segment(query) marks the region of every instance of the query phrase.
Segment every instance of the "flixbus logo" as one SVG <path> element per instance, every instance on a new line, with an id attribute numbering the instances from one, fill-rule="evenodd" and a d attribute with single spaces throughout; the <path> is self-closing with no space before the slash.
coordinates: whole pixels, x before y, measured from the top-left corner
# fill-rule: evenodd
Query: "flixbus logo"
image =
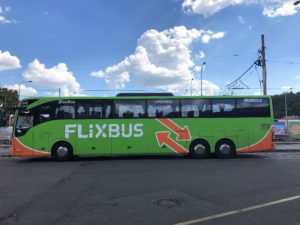
<path id="1" fill-rule="evenodd" d="M 143 136 L 143 124 L 90 124 L 85 127 L 81 124 L 69 124 L 65 125 L 65 138 L 68 140 L 73 133 L 78 138 L 84 139 L 91 138 L 116 138 L 121 137 L 125 138 L 134 137 L 138 138 Z"/>

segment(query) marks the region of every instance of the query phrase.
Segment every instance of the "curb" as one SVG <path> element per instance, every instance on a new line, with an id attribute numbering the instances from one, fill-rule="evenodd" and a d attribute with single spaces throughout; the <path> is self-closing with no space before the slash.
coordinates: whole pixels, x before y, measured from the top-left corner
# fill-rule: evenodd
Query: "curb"
<path id="1" fill-rule="evenodd" d="M 12 155 L 10 154 L 0 154 L 0 158 L 3 157 L 12 157 Z"/>
<path id="2" fill-rule="evenodd" d="M 274 151 L 277 152 L 300 152 L 300 148 L 299 150 L 295 149 L 291 149 L 285 150 L 281 149 L 278 149 Z"/>
<path id="3" fill-rule="evenodd" d="M 287 145 L 300 144 L 300 142 L 275 142 L 275 145 Z"/>

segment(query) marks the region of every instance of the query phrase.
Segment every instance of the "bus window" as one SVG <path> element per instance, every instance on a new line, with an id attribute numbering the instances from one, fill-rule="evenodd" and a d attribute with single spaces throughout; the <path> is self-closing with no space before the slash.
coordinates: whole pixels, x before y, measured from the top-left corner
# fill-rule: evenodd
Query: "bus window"
<path id="1" fill-rule="evenodd" d="M 143 100 L 116 100 L 115 103 L 115 111 L 117 118 L 143 118 L 147 117 L 145 110 L 145 101 Z"/>
<path id="2" fill-rule="evenodd" d="M 103 100 L 78 100 L 76 103 L 76 118 L 81 119 L 92 119 L 109 118 L 111 113 L 111 105 L 107 104 L 108 103 L 101 101 Z"/>
<path id="3" fill-rule="evenodd" d="M 166 99 L 164 100 L 148 100 L 148 116 L 152 118 L 165 118 L 163 117 L 172 118 L 176 118 L 180 117 L 180 113 L 179 100 Z"/>
<path id="4" fill-rule="evenodd" d="M 19 112 L 16 127 L 16 136 L 21 136 L 25 134 L 33 125 L 33 114 L 29 111 L 21 111 L 23 112 Z"/>
<path id="5" fill-rule="evenodd" d="M 74 105 L 70 105 L 64 104 L 66 105 L 58 105 L 55 110 L 55 118 L 58 119 L 74 119 L 75 117 L 75 107 Z"/>
<path id="6" fill-rule="evenodd" d="M 53 105 L 52 103 L 47 103 L 36 107 L 35 109 L 37 116 L 34 122 L 36 124 L 37 124 L 41 123 L 46 122 L 53 119 L 54 115 L 53 115 L 54 110 Z"/>
<path id="7" fill-rule="evenodd" d="M 212 117 L 234 117 L 235 115 L 235 100 L 233 99 L 212 99 Z"/>
<path id="8" fill-rule="evenodd" d="M 243 99 L 237 99 L 237 109 L 236 109 L 238 118 L 239 117 L 270 117 L 270 110 L 269 99 L 255 98 L 245 98 Z"/>
<path id="9" fill-rule="evenodd" d="M 181 100 L 182 109 L 181 110 L 181 116 L 190 118 L 193 117 L 208 117 L 210 114 L 210 103 L 209 99 L 183 99 L 185 100 Z"/>

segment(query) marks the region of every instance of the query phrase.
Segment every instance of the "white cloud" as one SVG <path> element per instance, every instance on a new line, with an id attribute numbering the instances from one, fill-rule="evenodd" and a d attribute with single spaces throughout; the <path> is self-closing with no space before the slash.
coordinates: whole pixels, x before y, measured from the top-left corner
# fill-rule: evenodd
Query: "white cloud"
<path id="1" fill-rule="evenodd" d="M 261 91 L 257 91 L 253 93 L 253 95 L 260 96 L 262 95 L 262 92 Z"/>
<path id="2" fill-rule="evenodd" d="M 4 8 L 0 6 L 0 24 L 5 24 L 16 23 L 16 21 L 14 19 L 12 20 L 7 19 L 5 14 L 11 11 L 11 8 L 9 6 L 5 7 Z"/>
<path id="3" fill-rule="evenodd" d="M 212 95 L 217 92 L 220 91 L 220 88 L 215 84 L 211 82 L 206 80 L 202 80 L 202 94 L 205 95 Z M 195 95 L 201 95 L 201 80 L 199 79 L 195 79 L 192 83 L 192 94 Z"/>
<path id="4" fill-rule="evenodd" d="M 220 39 L 224 37 L 225 33 L 223 32 L 214 33 L 210 31 L 207 32 L 203 35 L 201 39 L 203 40 L 201 41 L 205 44 L 208 44 L 209 43 L 211 39 Z"/>
<path id="5" fill-rule="evenodd" d="M 46 68 L 45 65 L 40 63 L 38 59 L 36 59 L 28 65 L 28 69 L 23 73 L 23 77 L 27 80 L 32 80 L 33 84 L 47 89 L 54 89 L 56 90 L 61 89 L 61 95 L 67 96 L 69 95 L 80 94 L 80 84 L 76 80 L 72 73 L 73 72 L 68 71 L 67 65 L 64 63 L 60 63 L 55 66 L 51 68 Z"/>
<path id="6" fill-rule="evenodd" d="M 245 24 L 245 20 L 242 16 L 238 16 L 238 20 L 240 24 Z"/>
<path id="7" fill-rule="evenodd" d="M 16 84 L 12 85 L 4 85 L 5 88 L 15 90 L 18 92 L 20 91 L 20 95 L 23 96 L 32 96 L 37 95 L 37 92 L 34 88 L 25 86 L 24 84 L 18 85 L 20 84 Z"/>
<path id="8" fill-rule="evenodd" d="M 274 6 L 269 6 L 264 8 L 263 15 L 265 15 L 269 17 L 286 16 L 288 16 L 293 15 L 297 13 L 297 9 L 296 11 L 297 6 L 294 5 L 293 2 L 284 2 L 286 3 L 281 3 L 283 4 L 278 7 Z"/>
<path id="9" fill-rule="evenodd" d="M 206 44 L 212 39 L 221 39 L 224 35 L 223 31 L 217 33 L 210 31 L 191 29 L 190 30 L 183 26 L 180 26 L 160 32 L 153 29 L 146 31 L 139 39 L 135 52 L 127 57 L 122 61 L 112 66 L 107 67 L 105 70 L 95 71 L 90 74 L 93 76 L 103 78 L 106 84 L 111 88 L 124 88 L 131 79 L 131 76 L 134 76 L 134 80 L 146 87 L 151 88 L 155 88 L 169 91 L 178 92 L 179 90 L 184 91 L 186 87 L 193 77 L 193 68 L 195 64 L 191 56 L 191 51 L 190 46 L 194 41 L 199 40 Z M 212 90 L 216 90 L 214 86 Z"/>
<path id="10" fill-rule="evenodd" d="M 10 6 L 8 6 L 4 8 L 5 13 L 6 12 L 10 12 L 11 10 Z"/>
<path id="11" fill-rule="evenodd" d="M 182 7 L 185 12 L 190 14 L 191 13 L 200 14 L 206 17 L 210 16 L 220 11 L 225 8 L 232 6 L 238 5 L 255 4 L 260 4 L 264 6 L 263 15 L 270 17 L 283 16 L 293 15 L 297 13 L 297 9 L 300 5 L 296 6 L 293 4 L 295 0 L 183 0 Z"/>
<path id="12" fill-rule="evenodd" d="M 8 51 L 2 52 L 0 49 L 0 71 L 9 70 L 14 69 L 21 68 L 20 61 L 16 56 L 12 56 Z"/>
<path id="13" fill-rule="evenodd" d="M 300 75 L 296 76 L 295 75 L 295 79 L 300 79 Z"/>
<path id="14" fill-rule="evenodd" d="M 205 58 L 205 53 L 203 51 L 199 51 L 195 56 L 196 58 L 201 59 Z"/>

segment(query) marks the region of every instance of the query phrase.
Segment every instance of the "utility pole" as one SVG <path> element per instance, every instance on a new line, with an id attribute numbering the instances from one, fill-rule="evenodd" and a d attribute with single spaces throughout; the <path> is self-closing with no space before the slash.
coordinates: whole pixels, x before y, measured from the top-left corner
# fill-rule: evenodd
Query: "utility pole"
<path id="1" fill-rule="evenodd" d="M 203 92 L 202 91 L 203 90 L 202 83 L 203 80 L 202 77 L 204 65 L 206 65 L 206 62 L 203 62 L 201 67 L 201 97 Z"/>
<path id="2" fill-rule="evenodd" d="M 262 71 L 262 75 L 263 91 L 263 95 L 267 95 L 267 75 L 266 66 L 265 51 L 265 47 L 264 34 L 262 34 L 261 37 L 262 48 L 261 49 L 261 54 L 262 60 L 261 58 Z"/>

